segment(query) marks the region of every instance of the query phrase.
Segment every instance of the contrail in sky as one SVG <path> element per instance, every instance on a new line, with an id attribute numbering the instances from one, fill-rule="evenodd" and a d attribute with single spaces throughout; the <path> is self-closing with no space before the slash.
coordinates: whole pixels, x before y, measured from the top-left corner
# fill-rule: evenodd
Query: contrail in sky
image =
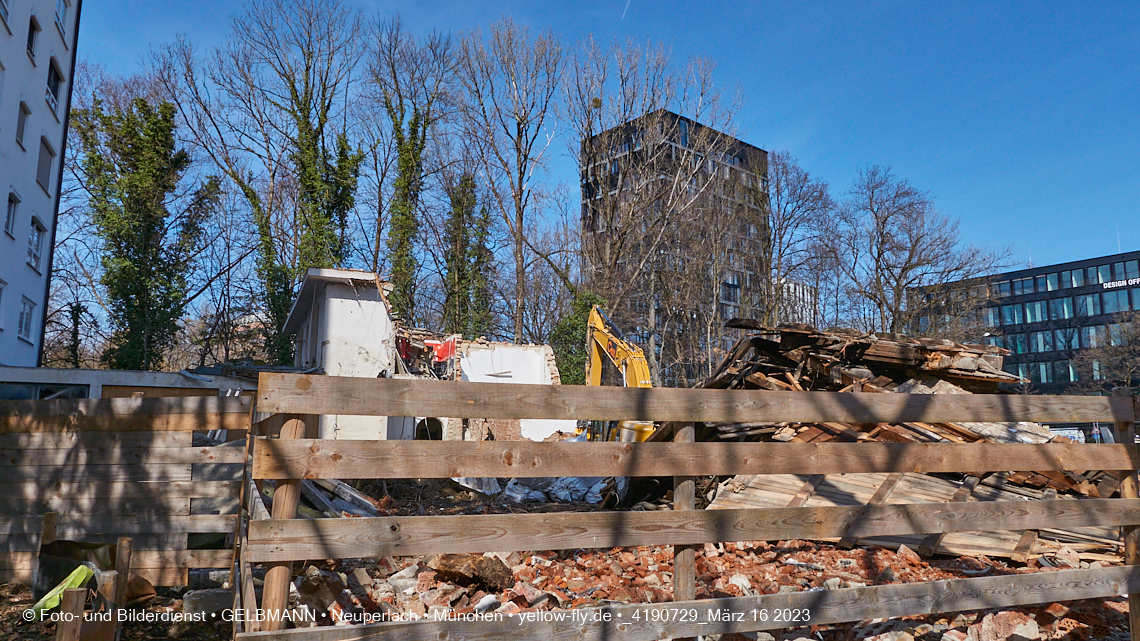
<path id="1" fill-rule="evenodd" d="M 631 0 L 627 0 L 622 16 L 620 21 L 623 21 L 626 14 L 630 5 Z"/>

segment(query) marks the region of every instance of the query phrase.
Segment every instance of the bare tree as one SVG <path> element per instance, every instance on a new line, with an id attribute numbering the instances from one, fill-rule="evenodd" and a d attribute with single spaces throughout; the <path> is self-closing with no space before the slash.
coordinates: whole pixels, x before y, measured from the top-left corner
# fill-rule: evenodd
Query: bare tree
<path id="1" fill-rule="evenodd" d="M 806 297 L 818 300 L 822 283 L 818 282 L 818 240 L 828 217 L 835 211 L 836 204 L 830 194 L 827 182 L 813 177 L 799 165 L 798 161 L 787 151 L 776 151 L 768 155 L 767 225 L 768 237 L 763 249 L 771 276 L 759 284 L 763 299 L 761 304 L 763 321 L 770 325 L 794 318 L 802 318 L 807 310 L 793 309 L 804 305 L 807 300 L 792 300 L 796 288 L 803 287 L 815 293 Z M 817 323 L 818 319 L 813 308 L 810 322 Z"/>
<path id="2" fill-rule="evenodd" d="M 1085 342 L 1096 346 L 1074 352 L 1070 362 L 1077 375 L 1077 381 L 1073 387 L 1081 393 L 1110 394 L 1115 387 L 1140 388 L 1140 311 L 1127 311 L 1114 315 L 1110 324 L 1102 326 L 1088 326 L 1081 328 Z"/>
<path id="3" fill-rule="evenodd" d="M 353 208 L 357 173 L 363 158 L 348 139 L 350 97 L 353 73 L 360 59 L 362 16 L 338 0 L 254 0 L 233 20 L 230 36 L 202 65 L 192 45 L 182 39 L 157 54 L 154 68 L 166 94 L 178 107 L 192 142 L 207 155 L 244 199 L 258 237 L 257 272 L 262 287 L 259 295 L 270 357 L 276 362 L 288 362 L 292 343 L 280 332 L 293 300 L 294 287 L 308 266 L 337 266 L 348 254 L 346 233 L 348 212 Z"/>
<path id="4" fill-rule="evenodd" d="M 573 132 L 570 152 L 578 158 L 583 188 L 582 243 L 584 287 L 605 299 L 608 309 L 626 332 L 644 339 L 655 385 L 663 383 L 662 371 L 677 363 L 707 360 L 721 333 L 720 279 L 725 275 L 727 252 L 738 251 L 741 238 L 748 238 L 749 228 L 725 213 L 741 214 L 738 205 L 748 194 L 734 192 L 733 184 L 763 189 L 764 163 L 762 151 L 746 152 L 735 138 L 733 120 L 738 103 L 723 96 L 712 80 L 713 63 L 705 59 L 693 59 L 678 67 L 665 47 L 631 43 L 603 45 L 587 38 L 568 67 L 565 84 L 565 118 Z M 751 241 L 763 238 L 763 220 L 755 220 Z M 728 242 L 709 252 L 708 242 L 715 237 Z M 694 371 L 679 377 L 690 381 L 700 374 Z M 658 353 L 671 363 L 658 363 Z M 759 213 L 759 201 L 750 203 Z"/>
<path id="5" fill-rule="evenodd" d="M 458 75 L 465 94 L 462 110 L 463 136 L 482 142 L 480 159 L 485 179 L 496 207 L 512 237 L 514 267 L 513 320 L 514 341 L 522 341 L 524 333 L 524 310 L 527 286 L 527 235 L 531 224 L 535 173 L 541 167 L 552 136 L 545 129 L 562 72 L 562 48 L 550 31 L 532 37 L 528 29 L 505 18 L 491 26 L 488 38 L 478 31 L 466 34 L 462 39 Z"/>
<path id="6" fill-rule="evenodd" d="M 965 245 L 960 242 L 957 222 L 938 212 L 928 194 L 913 187 L 907 180 L 896 178 L 890 170 L 876 165 L 860 171 L 846 201 L 833 218 L 833 222 L 820 237 L 820 244 L 836 271 L 842 296 L 837 314 L 864 331 L 938 333 L 938 323 L 974 313 L 989 298 L 981 279 L 1001 269 L 1007 254 Z M 919 327 L 923 317 L 929 324 Z"/>

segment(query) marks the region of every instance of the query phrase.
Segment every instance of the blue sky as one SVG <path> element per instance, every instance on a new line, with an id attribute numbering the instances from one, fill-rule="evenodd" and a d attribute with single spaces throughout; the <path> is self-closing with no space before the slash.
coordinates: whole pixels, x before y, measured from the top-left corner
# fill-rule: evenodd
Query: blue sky
<path id="1" fill-rule="evenodd" d="M 1010 249 L 1016 265 L 1046 265 L 1140 248 L 1140 4 L 1133 2 L 989 2 L 981 3 L 676 1 L 623 0 L 579 2 L 432 2 L 402 3 L 362 0 L 359 5 L 371 15 L 389 16 L 400 10 L 409 28 L 422 33 L 434 28 L 455 32 L 485 24 L 505 14 L 534 28 L 551 28 L 569 44 L 590 32 L 605 40 L 615 37 L 669 42 L 678 58 L 701 54 L 717 61 L 718 82 L 740 88 L 745 102 L 739 120 L 744 140 L 768 150 L 787 149 L 812 173 L 829 181 L 836 196 L 844 195 L 858 169 L 869 164 L 885 165 L 932 195 L 941 211 L 961 220 L 962 238 L 976 245 Z M 204 48 L 223 38 L 236 3 L 211 0 L 185 1 L 88 0 L 83 7 L 79 54 L 117 73 L 138 72 L 148 51 L 182 33 Z M 551 163 L 555 179 L 574 184 L 573 164 L 564 158 Z"/>

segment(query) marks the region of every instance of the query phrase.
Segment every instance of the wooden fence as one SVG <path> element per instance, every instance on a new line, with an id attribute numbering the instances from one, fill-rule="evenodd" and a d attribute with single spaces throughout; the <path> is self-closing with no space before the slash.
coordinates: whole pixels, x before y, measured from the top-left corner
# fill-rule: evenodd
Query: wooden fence
<path id="1" fill-rule="evenodd" d="M 811 625 L 1132 594 L 1133 639 L 1140 628 L 1140 576 L 1136 527 L 1140 522 L 1136 472 L 1140 457 L 1134 441 L 1135 401 L 1128 397 L 879 394 L 562 387 L 261 374 L 257 410 L 276 414 L 280 438 L 255 440 L 252 451 L 252 478 L 278 480 L 272 518 L 250 518 L 240 548 L 242 604 L 251 613 L 257 609 L 250 566 L 268 563 L 260 619 L 238 630 L 237 639 L 285 638 L 300 641 L 448 638 L 656 639 L 780 628 L 796 625 L 759 612 L 808 611 Z M 602 607 L 602 623 L 549 617 L 522 625 L 517 617 L 498 621 L 415 621 L 281 631 L 292 561 L 443 553 L 528 551 L 675 544 L 675 603 Z M 1122 526 L 1127 566 L 696 601 L 692 545 L 727 541 L 876 536 L 1033 528 L 1045 520 L 1053 527 Z M 295 520 L 299 479 L 609 476 L 675 476 L 675 511 L 444 516 Z M 692 475 L 1083 470 L 1122 470 L 1121 499 L 1061 500 L 764 509 L 692 510 Z M 1115 422 L 1119 444 L 694 443 L 683 423 L 695 421 L 882 422 L 1020 421 L 1106 421 Z M 497 418 L 541 418 L 682 422 L 672 443 L 599 443 L 331 441 L 301 438 L 308 416 L 322 413 Z"/>
<path id="2" fill-rule="evenodd" d="M 230 568 L 234 551 L 228 549 L 188 550 L 191 534 L 233 534 L 246 449 L 237 446 L 193 447 L 193 433 L 225 428 L 233 439 L 245 437 L 250 421 L 251 397 L 185 397 L 181 398 L 137 398 L 0 402 L 0 525 L 19 537 L 0 532 L 8 543 L 0 546 L 0 580 L 30 581 L 37 567 L 40 514 L 55 513 L 55 539 L 115 543 L 119 537 L 131 537 L 133 546 L 131 570 L 158 585 L 186 585 L 189 568 Z"/>

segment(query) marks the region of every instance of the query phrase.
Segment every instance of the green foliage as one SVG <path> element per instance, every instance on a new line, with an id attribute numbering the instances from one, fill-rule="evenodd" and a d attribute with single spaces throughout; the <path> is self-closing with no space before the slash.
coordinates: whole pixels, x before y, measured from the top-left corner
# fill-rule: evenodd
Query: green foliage
<path id="1" fill-rule="evenodd" d="M 605 306 L 605 300 L 590 292 L 577 290 L 571 303 L 570 313 L 562 318 L 552 330 L 548 341 L 554 352 L 562 384 L 584 385 L 586 381 L 585 371 L 588 358 L 587 342 L 587 325 L 590 312 L 594 305 Z"/>
<path id="2" fill-rule="evenodd" d="M 450 202 L 450 211 L 445 225 L 444 280 L 446 291 L 443 320 L 445 333 L 460 333 L 472 339 L 489 333 L 491 322 L 491 298 L 490 285 L 491 253 L 489 242 L 490 212 L 484 205 L 476 215 L 477 201 L 475 178 L 469 173 L 464 173 L 457 182 L 446 189 Z"/>
<path id="3" fill-rule="evenodd" d="M 120 369 L 156 370 L 162 365 L 166 350 L 173 344 L 187 299 L 188 276 L 203 237 L 203 225 L 219 205 L 220 193 L 219 179 L 212 177 L 193 187 L 180 184 L 193 163 L 189 153 L 175 145 L 175 107 L 166 101 L 155 106 L 138 97 L 127 107 L 105 111 L 98 99 L 91 109 L 75 111 L 72 120 L 82 143 L 82 165 L 95 227 L 102 242 L 102 279 L 113 329 L 111 344 L 101 358 L 110 367 Z"/>
<path id="4" fill-rule="evenodd" d="M 394 287 L 390 298 L 394 315 L 412 321 L 415 311 L 415 285 L 419 266 L 414 253 L 414 245 L 419 227 L 417 210 L 424 183 L 423 168 L 423 155 L 426 145 L 427 130 L 430 122 L 417 108 L 413 108 L 411 117 L 405 122 L 406 113 L 402 102 L 385 95 L 384 105 L 391 121 L 397 156 L 397 170 L 390 207 L 390 223 L 387 244 L 391 266 L 389 280 Z"/>

